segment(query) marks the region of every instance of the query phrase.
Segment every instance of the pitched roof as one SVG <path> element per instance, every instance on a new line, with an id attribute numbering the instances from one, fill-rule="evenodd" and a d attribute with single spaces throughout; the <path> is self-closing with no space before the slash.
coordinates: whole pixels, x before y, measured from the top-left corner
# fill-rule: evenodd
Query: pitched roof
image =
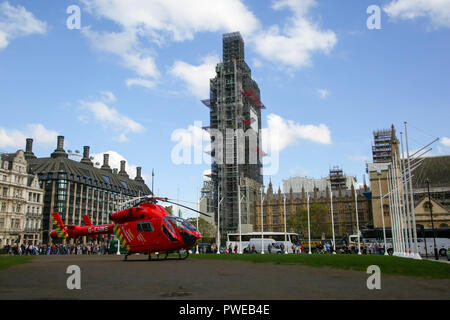
<path id="1" fill-rule="evenodd" d="M 450 187 L 450 156 L 438 156 L 434 157 L 426 157 L 417 169 L 413 173 L 413 189 L 427 188 L 427 182 L 426 184 L 427 177 L 430 181 L 430 188 L 435 187 Z"/>
<path id="2" fill-rule="evenodd" d="M 84 163 L 79 162 L 63 157 L 59 157 L 55 158 L 41 158 L 30 160 L 28 161 L 30 172 L 38 174 L 47 175 L 50 173 L 56 174 L 61 173 L 67 173 L 67 179 L 70 180 L 72 175 L 74 180 L 77 176 L 89 179 L 100 182 L 118 187 L 122 189 L 127 189 L 135 192 L 139 192 L 145 194 L 150 194 L 151 191 L 143 181 L 137 181 L 114 173 L 109 171 L 100 169 Z"/>

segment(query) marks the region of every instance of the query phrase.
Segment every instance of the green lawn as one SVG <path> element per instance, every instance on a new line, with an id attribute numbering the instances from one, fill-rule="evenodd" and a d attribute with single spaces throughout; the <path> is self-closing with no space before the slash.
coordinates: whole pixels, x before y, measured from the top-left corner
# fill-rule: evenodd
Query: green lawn
<path id="1" fill-rule="evenodd" d="M 248 261 L 256 263 L 295 264 L 317 267 L 325 267 L 341 269 L 354 270 L 366 272 L 368 266 L 373 265 L 379 266 L 382 274 L 409 276 L 438 279 L 450 279 L 450 264 L 446 263 L 423 260 L 415 260 L 390 256 L 376 255 L 356 255 L 306 254 L 267 254 L 263 255 L 259 254 L 244 254 L 240 255 L 236 254 L 191 254 L 189 258 L 198 259 L 223 260 L 236 261 Z"/>
<path id="2" fill-rule="evenodd" d="M 0 270 L 2 270 L 6 269 L 15 265 L 23 264 L 32 262 L 32 256 L 0 256 Z"/>

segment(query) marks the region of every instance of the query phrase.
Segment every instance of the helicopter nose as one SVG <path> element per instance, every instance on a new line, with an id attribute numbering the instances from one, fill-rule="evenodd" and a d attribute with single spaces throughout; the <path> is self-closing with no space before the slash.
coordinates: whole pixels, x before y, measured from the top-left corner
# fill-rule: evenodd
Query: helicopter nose
<path id="1" fill-rule="evenodd" d="M 192 246 L 197 242 L 198 238 L 197 234 L 195 234 L 184 232 L 181 231 L 180 234 L 183 241 L 186 245 L 191 246 Z"/>

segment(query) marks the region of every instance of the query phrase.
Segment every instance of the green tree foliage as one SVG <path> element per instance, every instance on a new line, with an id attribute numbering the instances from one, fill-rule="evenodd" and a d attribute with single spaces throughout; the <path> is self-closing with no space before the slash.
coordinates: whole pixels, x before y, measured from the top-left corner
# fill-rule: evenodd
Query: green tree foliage
<path id="1" fill-rule="evenodd" d="M 204 219 L 199 217 L 198 222 L 198 228 L 204 239 L 214 238 L 215 236 L 216 231 L 215 226 L 211 224 Z M 188 220 L 192 225 L 197 226 L 197 218 L 189 218 Z"/>
<path id="2" fill-rule="evenodd" d="M 173 207 L 171 206 L 165 206 L 164 208 L 169 214 L 173 214 Z"/>
<path id="3" fill-rule="evenodd" d="M 310 220 L 311 238 L 321 238 L 323 232 L 327 235 L 331 234 L 331 227 L 328 221 L 327 216 L 329 214 L 328 209 L 326 206 L 318 204 L 311 204 L 310 207 Z M 288 225 L 293 231 L 297 233 L 302 233 L 305 237 L 308 237 L 308 223 L 307 208 L 303 209 L 300 209 L 294 214 L 290 216 L 287 220 Z"/>

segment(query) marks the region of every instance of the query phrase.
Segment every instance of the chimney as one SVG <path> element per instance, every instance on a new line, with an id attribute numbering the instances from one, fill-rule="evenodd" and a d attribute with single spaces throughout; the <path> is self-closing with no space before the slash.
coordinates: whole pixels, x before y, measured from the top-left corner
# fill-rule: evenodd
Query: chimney
<path id="1" fill-rule="evenodd" d="M 87 164 L 88 165 L 93 166 L 93 164 L 91 160 L 89 155 L 90 151 L 90 147 L 88 146 L 84 146 L 83 149 L 83 157 L 81 161 L 81 163 Z"/>
<path id="2" fill-rule="evenodd" d="M 33 152 L 32 149 L 33 143 L 33 139 L 31 138 L 27 138 L 26 141 L 26 146 L 24 155 L 25 155 L 26 160 L 35 159 L 36 159 L 36 157 Z"/>
<path id="3" fill-rule="evenodd" d="M 143 177 L 142 179 L 141 172 L 142 168 L 141 167 L 137 167 L 136 170 L 136 174 L 135 181 L 144 182 Z"/>
<path id="4" fill-rule="evenodd" d="M 112 170 L 109 165 L 109 154 L 106 154 L 106 152 L 103 156 L 103 164 L 101 168 L 101 170 L 106 170 L 104 171 L 112 172 Z"/>
<path id="5" fill-rule="evenodd" d="M 111 171 L 115 174 L 119 173 L 118 172 L 118 169 L 116 168 L 115 168 Z"/>
<path id="6" fill-rule="evenodd" d="M 53 153 L 51 155 L 52 159 L 53 158 L 63 157 L 68 158 L 68 156 L 64 149 L 64 136 L 58 136 L 57 139 L 57 147 Z"/>
<path id="7" fill-rule="evenodd" d="M 125 168 L 126 162 L 125 160 L 121 160 L 120 163 L 120 170 L 119 175 L 124 177 L 129 178 L 128 174 L 126 172 Z"/>

